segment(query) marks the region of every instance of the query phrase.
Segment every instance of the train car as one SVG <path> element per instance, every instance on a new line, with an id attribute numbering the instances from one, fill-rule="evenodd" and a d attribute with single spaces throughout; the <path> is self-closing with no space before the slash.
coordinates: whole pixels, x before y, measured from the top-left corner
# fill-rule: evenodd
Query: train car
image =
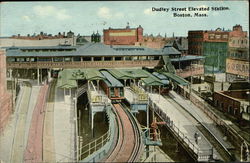
<path id="1" fill-rule="evenodd" d="M 159 79 L 160 79 L 163 84 L 164 84 L 162 88 L 161 86 L 160 93 L 163 95 L 167 95 L 171 89 L 172 88 L 171 84 L 166 76 L 157 72 L 153 72 L 152 75 L 153 75 Z"/>
<path id="2" fill-rule="evenodd" d="M 100 85 L 102 89 L 103 89 L 105 93 L 108 97 L 109 98 L 114 102 L 118 102 L 124 99 L 125 99 L 124 94 L 124 86 L 120 81 L 115 78 L 107 71 L 103 70 L 104 71 L 100 71 L 106 79 L 100 81 Z"/>
<path id="3" fill-rule="evenodd" d="M 51 76 L 54 78 L 58 78 L 58 75 L 60 70 L 52 70 Z"/>

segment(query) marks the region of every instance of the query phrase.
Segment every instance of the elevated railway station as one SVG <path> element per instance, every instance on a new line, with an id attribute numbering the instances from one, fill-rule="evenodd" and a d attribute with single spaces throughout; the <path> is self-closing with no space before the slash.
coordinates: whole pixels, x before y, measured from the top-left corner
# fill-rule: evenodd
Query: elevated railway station
<path id="1" fill-rule="evenodd" d="M 37 80 L 37 85 L 50 83 L 53 82 L 53 86 L 59 89 L 63 98 L 61 102 L 70 105 L 70 109 L 74 109 L 74 113 L 75 133 L 74 160 L 81 162 L 96 162 L 100 161 L 111 162 L 129 162 L 141 161 L 144 154 L 149 159 L 150 148 L 160 147 L 164 145 L 161 140 L 161 129 L 164 127 L 177 143 L 177 148 L 181 147 L 193 161 L 205 161 L 226 160 L 221 154 L 207 138 L 204 133 L 200 131 L 199 124 L 181 111 L 177 109 L 177 105 L 166 98 L 172 90 L 177 90 L 190 85 L 188 81 L 177 75 L 171 61 L 178 63 L 176 59 L 170 58 L 166 50 L 155 50 L 143 47 L 106 45 L 98 43 L 87 43 L 78 47 L 70 46 L 42 47 L 12 47 L 7 49 L 7 63 L 8 75 L 10 79 L 17 78 L 26 74 L 25 78 L 29 79 L 33 81 Z M 98 130 L 101 126 L 96 127 L 96 118 L 102 113 L 102 124 L 105 124 L 103 128 L 104 135 L 97 134 Z M 83 125 L 90 127 L 91 141 L 84 141 L 84 135 L 88 130 L 83 129 Z M 53 120 L 54 113 L 48 112 L 53 109 L 53 104 L 48 104 L 47 121 Z M 53 126 L 49 123 L 45 129 L 47 137 L 51 136 Z M 49 161 L 51 156 L 47 150 L 43 160 Z M 46 148 L 53 148 L 53 141 L 47 141 Z M 143 114 L 146 124 L 138 120 Z M 83 117 L 87 119 L 86 124 L 82 124 Z M 53 101 L 52 94 L 50 100 Z M 73 126 L 69 126 L 71 131 Z"/>

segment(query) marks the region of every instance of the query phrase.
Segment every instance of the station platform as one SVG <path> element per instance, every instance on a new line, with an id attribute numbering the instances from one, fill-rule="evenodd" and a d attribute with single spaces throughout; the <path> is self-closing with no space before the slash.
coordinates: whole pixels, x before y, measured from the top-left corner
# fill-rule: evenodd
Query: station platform
<path id="1" fill-rule="evenodd" d="M 230 149 L 234 148 L 232 144 L 228 141 L 223 138 L 225 137 L 223 134 L 217 127 L 216 125 L 205 113 L 192 103 L 189 100 L 185 99 L 179 95 L 175 92 L 174 91 L 170 91 L 169 93 L 170 97 L 180 104 L 181 106 L 201 123 L 209 129 L 211 133 L 215 135 L 218 140 L 228 149 Z"/>
<path id="2" fill-rule="evenodd" d="M 141 94 L 140 97 L 139 97 L 138 93 L 134 92 L 130 87 L 125 87 L 124 90 L 124 96 L 130 105 L 131 110 L 132 112 L 136 112 L 137 113 L 139 111 L 146 111 L 148 103 L 148 98 L 146 97 L 141 96 L 142 95 L 144 94 Z"/>
<path id="3" fill-rule="evenodd" d="M 211 154 L 211 150 L 212 146 L 202 133 L 200 132 L 198 128 L 197 129 L 198 124 L 186 116 L 176 108 L 178 106 L 175 106 L 167 100 L 167 99 L 160 95 L 155 93 L 149 93 L 149 96 L 152 101 L 168 116 L 173 123 L 185 136 L 198 150 L 199 148 L 199 155 L 200 153 L 203 155 L 207 155 Z M 215 149 L 213 151 L 213 158 L 220 159 L 221 159 L 221 157 Z M 201 136 L 200 137 L 197 143 L 196 143 L 194 134 L 197 133 Z"/>
<path id="4" fill-rule="evenodd" d="M 73 101 L 71 97 L 67 95 L 64 97 L 63 89 L 60 89 L 56 88 L 55 91 L 54 113 L 54 124 L 53 129 L 54 127 L 54 133 L 53 137 L 54 141 L 54 150 L 56 151 L 50 151 L 55 153 L 55 161 L 58 162 L 74 162 L 75 160 L 75 145 L 74 147 L 75 141 L 75 125 L 76 119 L 75 114 L 74 105 Z"/>

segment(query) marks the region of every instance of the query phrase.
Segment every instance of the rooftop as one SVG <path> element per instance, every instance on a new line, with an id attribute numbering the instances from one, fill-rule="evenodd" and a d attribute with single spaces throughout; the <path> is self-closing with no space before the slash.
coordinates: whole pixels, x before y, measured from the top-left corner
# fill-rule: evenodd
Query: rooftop
<path id="1" fill-rule="evenodd" d="M 106 80 L 105 78 L 104 81 L 108 86 L 109 87 L 123 87 L 123 84 L 118 80 L 111 75 L 108 71 L 103 70 L 99 71 L 101 72 L 104 77 L 105 75 Z"/>
<path id="2" fill-rule="evenodd" d="M 153 49 L 139 46 L 113 46 L 107 45 L 100 43 L 90 43 L 90 42 L 78 47 L 68 46 L 64 46 L 32 47 L 15 47 L 5 48 L 7 49 L 6 56 L 10 56 L 15 57 L 20 56 L 33 57 L 42 56 L 46 57 L 51 56 L 122 56 L 127 55 L 125 56 L 142 55 L 165 55 L 165 53 L 164 53 L 160 50 Z M 57 49 L 61 51 L 41 51 L 43 50 L 47 49 L 45 50 L 53 49 Z M 25 49 L 34 50 L 39 50 L 37 51 L 22 51 Z M 73 51 L 65 51 L 68 49 L 76 49 Z"/>

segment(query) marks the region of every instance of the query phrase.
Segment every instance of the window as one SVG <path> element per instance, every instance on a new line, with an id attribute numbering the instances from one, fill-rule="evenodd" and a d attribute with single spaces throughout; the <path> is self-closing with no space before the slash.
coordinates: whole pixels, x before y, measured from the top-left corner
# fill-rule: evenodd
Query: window
<path id="1" fill-rule="evenodd" d="M 38 60 L 35 58 L 30 58 L 30 62 L 36 62 Z"/>
<path id="2" fill-rule="evenodd" d="M 141 56 L 140 55 L 139 60 L 147 60 L 147 56 Z"/>
<path id="3" fill-rule="evenodd" d="M 122 57 L 115 57 L 115 59 L 116 61 L 121 60 L 122 60 Z"/>
<path id="4" fill-rule="evenodd" d="M 216 106 L 219 106 L 219 102 L 220 101 L 216 100 Z"/>
<path id="5" fill-rule="evenodd" d="M 54 62 L 63 62 L 63 58 L 61 57 L 56 57 L 52 60 L 54 60 Z"/>
<path id="6" fill-rule="evenodd" d="M 73 57 L 73 61 L 81 61 L 81 57 Z"/>
<path id="7" fill-rule="evenodd" d="M 217 39 L 220 39 L 221 37 L 221 35 L 215 35 L 216 40 Z"/>
<path id="8" fill-rule="evenodd" d="M 94 57 L 94 61 L 101 61 L 102 59 L 102 57 Z"/>
<path id="9" fill-rule="evenodd" d="M 44 57 L 40 57 L 39 56 L 38 61 L 43 62 L 47 62 L 52 61 L 52 58 Z"/>
<path id="10" fill-rule="evenodd" d="M 159 60 L 160 57 L 159 56 L 155 56 L 154 59 L 155 60 Z"/>
<path id="11" fill-rule="evenodd" d="M 25 58 L 16 58 L 16 61 L 19 62 L 25 62 Z"/>
<path id="12" fill-rule="evenodd" d="M 65 57 L 64 60 L 66 62 L 70 62 L 71 61 L 71 57 Z"/>
<path id="13" fill-rule="evenodd" d="M 91 61 L 91 57 L 83 57 L 83 61 Z"/>
<path id="14" fill-rule="evenodd" d="M 107 61 L 111 61 L 112 59 L 112 57 L 104 57 L 104 60 Z"/>
<path id="15" fill-rule="evenodd" d="M 247 106 L 247 113 L 249 113 L 250 115 L 250 106 Z"/>
<path id="16" fill-rule="evenodd" d="M 124 93 L 123 88 L 120 88 L 120 96 L 123 97 L 124 95 Z"/>
<path id="17" fill-rule="evenodd" d="M 132 57 L 130 56 L 125 56 L 125 60 L 132 60 Z"/>
<path id="18" fill-rule="evenodd" d="M 7 58 L 7 62 L 15 62 L 15 58 Z"/>
<path id="19" fill-rule="evenodd" d="M 115 93 L 114 95 L 114 88 L 112 87 L 110 87 L 110 97 L 114 97 Z"/>
<path id="20" fill-rule="evenodd" d="M 223 35 L 224 40 L 225 39 L 228 38 L 228 35 Z"/>
<path id="21" fill-rule="evenodd" d="M 222 102 L 221 104 L 221 109 L 223 109 L 224 108 L 224 104 Z"/>

